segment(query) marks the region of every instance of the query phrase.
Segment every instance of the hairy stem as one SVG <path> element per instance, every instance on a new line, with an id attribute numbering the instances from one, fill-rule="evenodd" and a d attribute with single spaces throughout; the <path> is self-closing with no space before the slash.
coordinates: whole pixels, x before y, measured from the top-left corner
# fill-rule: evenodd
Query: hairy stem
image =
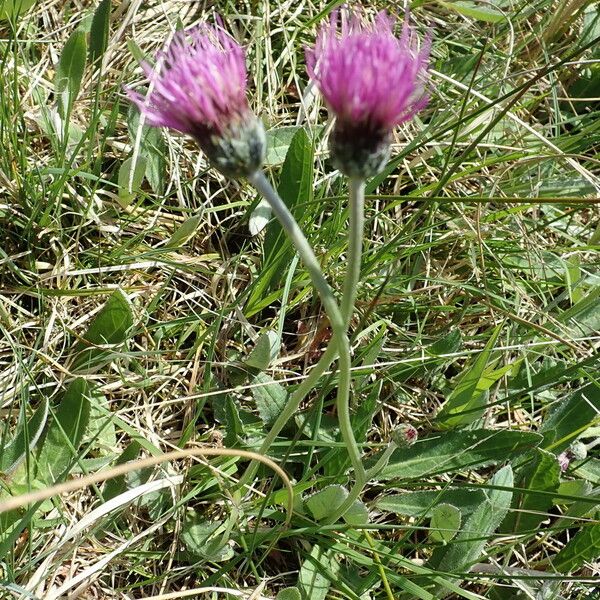
<path id="1" fill-rule="evenodd" d="M 274 189 L 262 171 L 258 171 L 247 178 L 250 182 L 268 202 L 288 237 L 298 252 L 309 273 L 312 282 L 320 297 L 329 318 L 333 331 L 333 336 L 330 344 L 318 363 L 289 399 L 281 413 L 264 440 L 259 452 L 264 455 L 282 429 L 293 415 L 304 398 L 314 387 L 320 377 L 332 363 L 338 352 L 340 357 L 340 368 L 346 364 L 347 376 L 349 380 L 350 353 L 345 321 L 330 286 L 325 279 L 316 256 L 290 211 Z M 255 473 L 256 463 L 251 463 L 241 478 L 241 483 L 245 484 Z M 340 387 L 346 390 L 344 393 L 349 395 L 349 383 L 341 382 Z M 340 380 L 345 378 L 340 374 Z"/>

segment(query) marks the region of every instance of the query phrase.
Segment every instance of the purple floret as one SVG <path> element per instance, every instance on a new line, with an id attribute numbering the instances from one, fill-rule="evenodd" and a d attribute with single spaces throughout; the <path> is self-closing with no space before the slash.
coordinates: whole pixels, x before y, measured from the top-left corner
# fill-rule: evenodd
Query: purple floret
<path id="1" fill-rule="evenodd" d="M 371 131 L 390 131 L 394 126 L 411 118 L 426 105 L 427 99 L 424 89 L 429 55 L 429 42 L 419 49 L 417 39 L 406 19 L 400 38 L 395 37 L 393 32 L 394 20 L 383 11 L 378 14 L 373 24 L 365 23 L 356 13 L 350 20 L 342 19 L 341 29 L 338 28 L 339 13 L 335 11 L 328 22 L 320 29 L 314 49 L 307 49 L 306 58 L 308 72 L 342 126 L 346 123 L 354 129 L 360 125 Z"/>
<path id="2" fill-rule="evenodd" d="M 147 97 L 128 89 L 127 94 L 145 116 L 149 125 L 174 129 L 196 137 L 212 134 L 220 134 L 229 129 L 231 125 L 244 120 L 250 112 L 246 96 L 247 77 L 244 52 L 238 43 L 220 27 L 203 24 L 186 31 L 177 32 L 167 49 L 156 56 L 161 69 L 155 69 L 146 63 L 141 64 L 151 85 L 151 90 Z"/>

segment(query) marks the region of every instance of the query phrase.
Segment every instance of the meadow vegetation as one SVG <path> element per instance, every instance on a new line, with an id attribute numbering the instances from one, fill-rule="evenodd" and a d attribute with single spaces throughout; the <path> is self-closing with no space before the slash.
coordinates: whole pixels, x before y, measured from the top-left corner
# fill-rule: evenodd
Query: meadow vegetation
<path id="1" fill-rule="evenodd" d="M 211 167 L 192 140 L 145 124 L 123 88 L 145 82 L 139 60 L 150 60 L 176 30 L 222 15 L 225 28 L 246 48 L 250 105 L 267 129 L 266 172 L 304 231 L 332 288 L 341 295 L 347 263 L 348 186 L 331 162 L 326 141 L 333 122 L 306 72 L 304 49 L 313 44 L 318 26 L 341 3 L 306 0 L 191 1 L 187 0 L 27 0 L 0 1 L 0 598 L 45 599 L 71 598 L 160 599 L 191 597 L 296 600 L 470 599 L 597 600 L 600 596 L 600 357 L 600 4 L 590 0 L 414 0 L 410 19 L 422 39 L 431 31 L 429 103 L 414 119 L 395 129 L 390 162 L 366 186 L 364 254 L 350 331 L 352 355 L 351 424 L 367 466 L 372 466 L 391 440 L 416 431 L 418 440 L 400 444 L 342 521 L 330 522 L 353 480 L 347 446 L 341 441 L 335 401 L 339 375 L 334 362 L 272 445 L 249 481 L 240 480 L 289 396 L 311 372 L 332 337 L 330 323 L 301 260 L 259 196 L 245 179 L 230 180 Z M 364 4 L 368 16 L 383 8 L 402 21 L 405 6 L 398 1 Z M 65 485 L 63 493 L 43 494 L 54 484 Z M 21 502 L 19 496 L 38 492 L 34 502 Z"/>

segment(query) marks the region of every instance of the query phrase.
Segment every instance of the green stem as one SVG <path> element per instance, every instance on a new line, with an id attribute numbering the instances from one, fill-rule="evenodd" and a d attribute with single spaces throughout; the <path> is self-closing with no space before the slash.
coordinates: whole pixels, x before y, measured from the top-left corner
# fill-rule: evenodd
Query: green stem
<path id="1" fill-rule="evenodd" d="M 268 450 L 280 432 L 294 415 L 304 398 L 315 388 L 318 381 L 323 374 L 330 366 L 335 359 L 338 351 L 337 344 L 332 340 L 318 362 L 290 397 L 286 404 L 265 438 L 258 451 L 259 454 L 266 454 Z M 258 467 L 258 462 L 254 461 L 249 465 L 239 481 L 240 485 L 246 485 L 252 478 L 255 474 Z"/>
<path id="2" fill-rule="evenodd" d="M 318 363 L 289 399 L 281 413 L 264 440 L 259 452 L 265 454 L 277 436 L 293 415 L 304 398 L 315 386 L 321 376 L 333 362 L 338 351 L 340 356 L 340 364 L 350 365 L 350 351 L 344 319 L 329 285 L 324 277 L 317 259 L 305 236 L 287 207 L 273 188 L 263 172 L 258 171 L 248 177 L 250 182 L 268 202 L 288 237 L 295 247 L 308 271 L 314 286 L 320 296 L 333 330 L 333 337 L 328 347 Z M 251 462 L 239 481 L 244 486 L 254 475 L 257 465 Z M 346 387 L 349 395 L 349 383 Z"/>
<path id="3" fill-rule="evenodd" d="M 347 329 L 353 313 L 360 273 L 362 254 L 362 244 L 364 224 L 364 205 L 365 183 L 362 179 L 349 178 L 349 190 L 350 202 L 348 261 L 342 301 L 342 313 Z M 327 523 L 333 523 L 342 517 L 360 495 L 368 480 L 352 428 L 349 406 L 349 394 L 351 379 L 351 364 L 349 359 L 347 365 L 340 356 L 338 396 L 336 402 L 339 424 L 343 440 L 346 444 L 355 474 L 355 482 L 345 502 L 327 519 Z"/>
<path id="4" fill-rule="evenodd" d="M 341 336 L 346 334 L 343 318 L 333 293 L 322 272 L 318 261 L 304 234 L 286 205 L 273 188 L 265 175 L 262 171 L 258 171 L 248 177 L 250 182 L 268 202 L 288 237 L 295 247 L 310 275 L 312 282 L 320 296 L 334 332 Z"/>
<path id="5" fill-rule="evenodd" d="M 364 206 L 365 184 L 364 180 L 351 178 L 349 182 L 349 228 L 348 263 L 342 298 L 341 309 L 347 328 L 348 327 L 354 308 L 360 274 L 364 223 Z"/>

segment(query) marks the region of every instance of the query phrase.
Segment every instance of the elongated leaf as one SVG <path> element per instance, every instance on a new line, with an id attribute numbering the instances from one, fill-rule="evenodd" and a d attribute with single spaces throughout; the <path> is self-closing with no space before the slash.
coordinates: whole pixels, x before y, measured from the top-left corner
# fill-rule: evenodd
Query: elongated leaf
<path id="1" fill-rule="evenodd" d="M 600 555 L 600 523 L 592 523 L 590 524 L 584 524 L 581 529 L 566 545 L 552 562 L 553 568 L 562 573 L 566 573 L 574 571 L 585 563 L 597 560 Z"/>
<path id="2" fill-rule="evenodd" d="M 50 422 L 37 462 L 37 477 L 48 484 L 52 484 L 63 478 L 69 465 L 76 460 L 77 450 L 89 424 L 91 388 L 89 383 L 83 378 L 76 378 L 67 388 Z"/>
<path id="3" fill-rule="evenodd" d="M 90 62 L 95 63 L 104 53 L 107 47 L 108 43 L 109 28 L 111 5 L 111 0 L 101 0 L 93 16 L 90 32 L 90 45 L 89 52 Z"/>
<path id="4" fill-rule="evenodd" d="M 431 515 L 433 508 L 440 503 L 447 503 L 458 507 L 463 515 L 470 514 L 484 501 L 484 495 L 482 490 L 453 489 L 445 489 L 446 490 L 422 491 L 410 492 L 385 496 L 376 501 L 377 508 L 406 516 L 417 517 Z"/>
<path id="5" fill-rule="evenodd" d="M 258 409 L 259 415 L 265 426 L 269 426 L 273 424 L 285 406 L 287 399 L 287 394 L 284 388 L 270 376 L 264 373 L 259 373 L 253 379 L 252 384 L 256 386 L 250 389 Z"/>
<path id="6" fill-rule="evenodd" d="M 258 235 L 268 224 L 272 217 L 272 212 L 270 204 L 265 199 L 261 199 L 252 212 L 249 219 L 249 230 L 251 235 L 254 236 Z"/>
<path id="7" fill-rule="evenodd" d="M 518 494 L 513 505 L 518 510 L 510 512 L 503 526 L 503 531 L 513 531 L 517 533 L 535 529 L 546 517 L 545 513 L 553 504 L 552 497 L 545 494 L 536 494 L 536 492 L 556 492 L 559 486 L 560 468 L 556 456 L 546 451 L 537 448 L 532 451 L 533 458 L 532 462 L 526 465 L 520 478 L 518 487 L 527 488 L 530 492 Z"/>
<path id="8" fill-rule="evenodd" d="M 485 372 L 490 356 L 500 332 L 500 327 L 497 327 L 485 346 L 484 350 L 480 353 L 472 366 L 467 365 L 456 386 L 448 398 L 437 417 L 438 423 L 444 427 L 450 428 L 468 424 L 473 422 L 480 418 L 483 413 L 487 396 L 485 392 L 491 387 L 496 379 L 489 376 L 485 378 Z M 475 411 L 476 407 L 481 409 Z"/>
<path id="9" fill-rule="evenodd" d="M 570 308 L 560 315 L 560 321 L 567 324 L 571 330 L 573 336 L 586 336 L 600 331 L 600 286 L 595 286 L 590 292 Z"/>
<path id="10" fill-rule="evenodd" d="M 539 430 L 544 436 L 542 447 L 557 453 L 567 448 L 572 441 L 580 435 L 593 421 L 600 413 L 600 386 L 592 382 L 569 396 L 566 400 L 562 398 L 543 422 Z"/>
<path id="11" fill-rule="evenodd" d="M 211 522 L 204 520 L 201 516 L 194 513 L 187 513 L 183 523 L 181 535 L 183 541 L 188 551 L 194 555 L 201 557 L 212 562 L 219 562 L 231 559 L 234 555 L 233 548 L 227 543 L 223 541 L 223 537 L 220 533 L 223 527 L 222 523 L 218 522 Z"/>
<path id="12" fill-rule="evenodd" d="M 29 420 L 30 421 L 20 423 L 12 440 L 5 445 L 0 451 L 0 473 L 10 474 L 14 472 L 36 445 L 43 431 L 48 415 L 48 401 L 44 399 L 40 405 Z"/>
<path id="13" fill-rule="evenodd" d="M 165 246 L 172 247 L 178 247 L 182 246 L 192 239 L 196 233 L 199 225 L 202 219 L 202 215 L 198 214 L 188 218 L 181 224 L 173 234 Z"/>
<path id="14" fill-rule="evenodd" d="M 504 16 L 500 12 L 486 4 L 473 2 L 465 0 L 448 1 L 438 0 L 443 6 L 464 16 L 474 19 L 486 22 L 495 23 L 503 20 Z"/>
<path id="15" fill-rule="evenodd" d="M 349 524 L 356 525 L 364 525 L 368 523 L 369 519 L 369 512 L 367 507 L 361 500 L 356 500 L 348 509 L 343 516 L 344 521 Z"/>
<path id="16" fill-rule="evenodd" d="M 146 163 L 143 157 L 139 156 L 134 164 L 132 157 L 126 159 L 120 166 L 118 176 L 118 184 L 119 188 L 118 193 L 119 203 L 124 207 L 129 206 L 134 199 L 142 184 L 146 168 Z"/>
<path id="17" fill-rule="evenodd" d="M 457 471 L 506 461 L 512 457 L 517 456 L 538 445 L 542 438 L 537 433 L 506 430 L 495 431 L 481 429 L 468 431 L 452 431 L 421 440 L 411 447 L 397 450 L 393 455 L 389 463 L 377 477 L 381 480 L 396 478 L 407 479 L 419 478 L 430 475 Z M 374 457 L 369 464 L 373 464 L 377 457 Z"/>
<path id="18" fill-rule="evenodd" d="M 298 126 L 285 126 L 267 130 L 266 134 L 267 144 L 267 152 L 265 160 L 265 165 L 270 166 L 277 165 L 283 163 L 285 159 L 293 139 L 299 128 Z"/>
<path id="19" fill-rule="evenodd" d="M 291 141 L 282 169 L 278 191 L 281 197 L 298 222 L 302 222 L 306 214 L 306 206 L 311 202 L 313 195 L 313 145 L 305 130 L 300 128 L 295 133 Z M 294 251 L 291 243 L 285 235 L 281 226 L 277 220 L 272 220 L 267 227 L 263 250 L 263 267 L 249 299 L 246 314 L 250 314 L 262 300 L 267 290 L 271 290 L 280 283 Z"/>
<path id="20" fill-rule="evenodd" d="M 117 290 L 109 298 L 104 306 L 91 322 L 87 331 L 83 337 L 83 341 L 79 341 L 75 346 L 74 351 L 75 357 L 73 365 L 73 370 L 87 370 L 98 369 L 105 363 L 110 361 L 113 355 L 112 351 L 96 347 L 106 345 L 120 345 L 126 340 L 133 324 L 133 316 L 129 302 L 121 291 Z"/>
<path id="21" fill-rule="evenodd" d="M 267 369 L 272 360 L 276 357 L 279 352 L 280 344 L 278 334 L 274 331 L 266 331 L 259 336 L 255 346 L 247 357 L 243 362 L 248 366 L 256 369 L 263 370 Z"/>
<path id="22" fill-rule="evenodd" d="M 464 526 L 448 546 L 436 550 L 431 560 L 432 566 L 441 571 L 452 573 L 460 573 L 465 571 L 480 558 L 491 534 L 496 530 L 505 517 L 510 507 L 513 492 L 505 490 L 490 489 L 485 491 L 485 500 L 478 508 L 465 522 Z M 507 465 L 498 471 L 489 482 L 490 486 L 513 487 L 513 475 L 511 467 Z M 444 587 L 438 586 L 435 597 L 442 598 L 450 592 Z"/>
<path id="23" fill-rule="evenodd" d="M 0 20 L 12 18 L 23 15 L 27 11 L 35 4 L 36 0 L 0 0 Z"/>
<path id="24" fill-rule="evenodd" d="M 102 495 L 105 501 L 107 501 L 126 491 L 127 487 L 126 476 L 122 475 L 108 480 L 105 483 L 102 490 Z M 132 441 L 123 451 L 119 457 L 115 461 L 114 466 L 127 463 L 138 458 L 142 446 L 136 441 Z"/>
<path id="25" fill-rule="evenodd" d="M 303 563 L 299 573 L 298 587 L 300 588 L 303 600 L 325 600 L 332 582 L 335 580 L 339 571 L 339 565 L 335 559 L 335 554 L 330 550 L 326 550 L 315 544 L 312 549 L 310 554 Z"/>
<path id="26" fill-rule="evenodd" d="M 160 129 L 143 124 L 140 134 L 139 156 L 145 158 L 145 176 L 153 191 L 158 194 L 162 194 L 164 190 L 164 182 L 166 165 L 165 154 L 166 149 L 164 137 Z M 127 117 L 127 122 L 129 134 L 132 143 L 136 144 L 140 122 L 140 113 L 134 105 L 131 105 Z"/>
<path id="27" fill-rule="evenodd" d="M 55 76 L 55 91 L 58 98 L 58 108 L 63 119 L 67 119 L 71 111 L 72 106 L 79 93 L 86 63 L 87 49 L 86 37 L 84 32 L 80 31 L 75 31 L 68 39 L 61 53 Z"/>

